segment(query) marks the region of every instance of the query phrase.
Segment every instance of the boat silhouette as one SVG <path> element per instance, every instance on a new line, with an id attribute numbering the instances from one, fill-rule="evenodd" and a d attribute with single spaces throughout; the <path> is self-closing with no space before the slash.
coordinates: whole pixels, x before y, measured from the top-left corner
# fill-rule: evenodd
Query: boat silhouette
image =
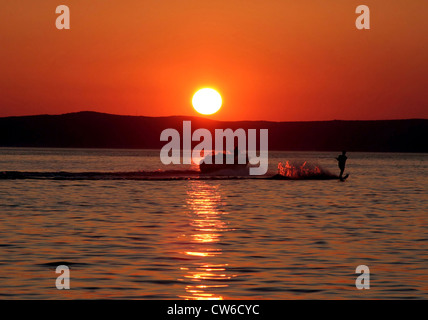
<path id="1" fill-rule="evenodd" d="M 233 163 L 226 163 L 227 155 L 229 155 L 225 152 L 221 152 L 223 159 L 222 163 L 214 163 L 217 161 L 218 162 L 219 153 L 215 154 L 210 154 L 206 156 L 200 161 L 199 166 L 200 172 L 205 174 L 216 173 L 223 173 L 231 175 L 235 174 L 238 175 L 248 175 L 249 169 L 249 165 L 248 156 L 246 159 L 246 163 L 242 164 L 237 162 L 239 157 L 237 153 L 233 156 Z"/>

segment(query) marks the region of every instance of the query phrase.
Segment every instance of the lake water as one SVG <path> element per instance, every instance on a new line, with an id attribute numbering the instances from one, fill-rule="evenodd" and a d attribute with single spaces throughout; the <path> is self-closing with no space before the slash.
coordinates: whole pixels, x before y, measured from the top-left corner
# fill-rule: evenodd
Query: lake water
<path id="1" fill-rule="evenodd" d="M 428 211 L 427 182 L 428 154 L 349 153 L 346 171 L 351 174 L 345 182 L 334 180 L 277 180 L 240 178 L 200 179 L 196 173 L 189 178 L 176 172 L 166 179 L 128 179 L 128 175 L 72 176 L 64 180 L 60 172 L 76 173 L 95 172 L 163 172 L 170 169 L 187 172 L 197 170 L 194 166 L 175 166 L 168 168 L 160 164 L 158 151 L 136 150 L 20 149 L 0 148 L 0 171 L 34 172 L 39 175 L 16 177 L 4 174 L 0 180 L 0 298 L 23 299 L 115 298 L 148 299 L 297 299 L 428 298 Z M 338 174 L 336 153 L 306 152 L 269 152 L 270 167 L 268 175 L 275 175 L 278 162 L 309 163 Z M 55 267 L 66 264 L 71 270 L 71 290 L 57 290 Z M 370 268 L 370 290 L 357 290 L 355 286 L 355 268 L 364 264 Z"/>

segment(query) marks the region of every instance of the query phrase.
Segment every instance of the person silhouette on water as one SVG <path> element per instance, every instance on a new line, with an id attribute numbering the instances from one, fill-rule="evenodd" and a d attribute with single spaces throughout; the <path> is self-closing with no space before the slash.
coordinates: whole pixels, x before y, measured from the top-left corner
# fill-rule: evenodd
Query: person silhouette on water
<path id="1" fill-rule="evenodd" d="M 336 160 L 338 161 L 338 165 L 340 169 L 340 174 L 339 176 L 340 180 L 343 180 L 343 174 L 345 169 L 346 159 L 347 161 L 346 151 L 342 151 L 342 154 L 337 157 Z"/>

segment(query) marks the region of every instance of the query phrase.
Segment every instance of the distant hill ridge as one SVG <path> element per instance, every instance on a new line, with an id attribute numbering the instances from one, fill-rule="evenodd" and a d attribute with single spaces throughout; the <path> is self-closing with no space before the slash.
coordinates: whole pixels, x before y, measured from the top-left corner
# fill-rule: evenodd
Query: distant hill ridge
<path id="1" fill-rule="evenodd" d="M 269 129 L 269 150 L 312 151 L 336 151 L 344 149 L 351 151 L 393 152 L 428 152 L 428 119 L 384 120 L 361 121 L 357 120 L 343 120 L 296 122 L 248 121 L 220 121 L 188 116 L 149 117 L 141 116 L 125 116 L 86 111 L 59 115 L 44 115 L 5 117 L 0 118 L 0 147 L 58 147 L 81 148 L 126 148 L 157 149 L 162 147 L 165 143 L 160 140 L 160 134 L 164 129 L 173 128 L 182 133 L 182 121 L 187 120 L 192 120 L 192 131 L 201 128 L 209 129 L 213 134 L 215 129 Z"/>

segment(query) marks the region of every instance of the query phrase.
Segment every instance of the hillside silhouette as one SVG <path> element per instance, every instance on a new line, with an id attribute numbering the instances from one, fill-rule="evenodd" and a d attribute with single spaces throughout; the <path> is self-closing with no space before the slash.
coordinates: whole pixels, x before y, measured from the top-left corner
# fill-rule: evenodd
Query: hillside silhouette
<path id="1" fill-rule="evenodd" d="M 164 117 L 124 116 L 92 112 L 79 112 L 60 115 L 45 115 L 10 117 L 0 118 L 0 146 L 5 147 L 115 148 L 128 148 L 157 149 L 162 147 L 166 142 L 159 141 L 162 130 L 169 128 L 177 129 L 182 135 L 182 121 L 187 120 L 192 120 L 192 131 L 201 128 L 209 129 L 214 135 L 214 129 L 269 129 L 269 150 L 312 151 L 335 151 L 345 149 L 349 151 L 394 152 L 428 152 L 428 145 L 426 138 L 428 134 L 428 119 L 390 120 L 362 121 L 338 121 L 281 122 L 259 121 L 218 121 L 195 117 L 176 116 Z"/>

